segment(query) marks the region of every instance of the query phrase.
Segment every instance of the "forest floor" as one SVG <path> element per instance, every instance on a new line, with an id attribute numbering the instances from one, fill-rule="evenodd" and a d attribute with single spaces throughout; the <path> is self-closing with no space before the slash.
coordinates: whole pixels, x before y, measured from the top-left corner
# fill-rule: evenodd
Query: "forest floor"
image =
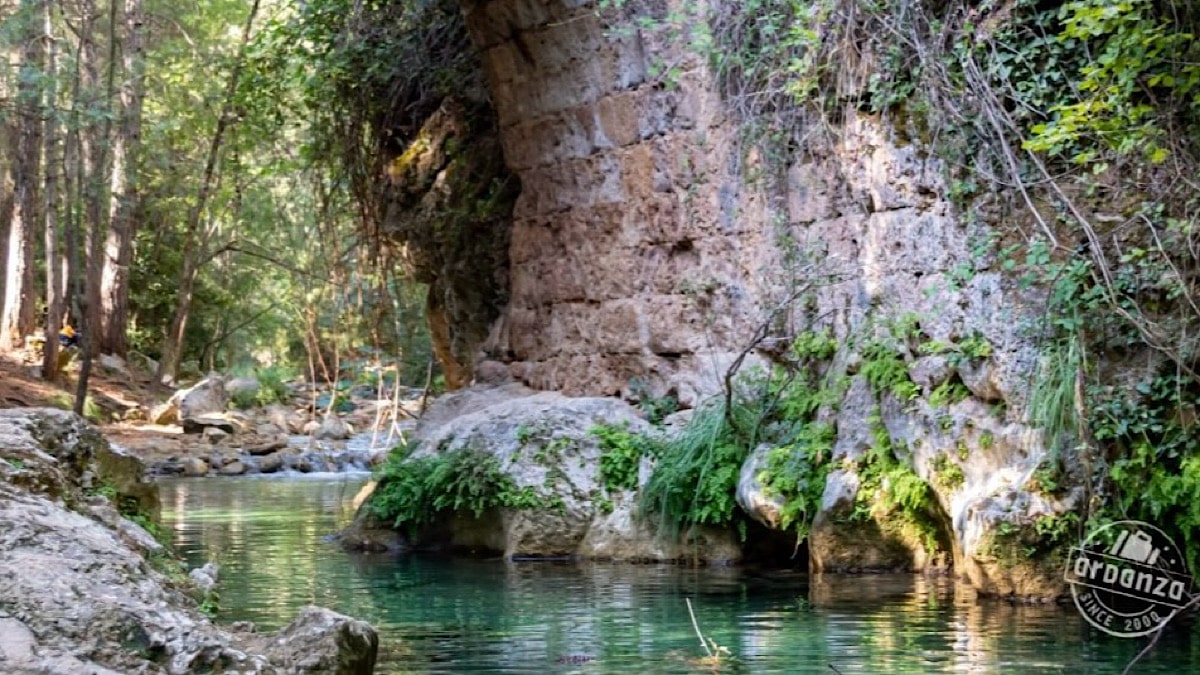
<path id="1" fill-rule="evenodd" d="M 36 361 L 33 354 L 0 355 L 0 408 L 27 407 L 54 407 L 71 409 L 74 398 L 79 369 L 72 363 L 58 382 L 47 382 L 40 377 L 40 361 Z M 169 398 L 174 391 L 167 387 L 155 384 L 152 375 L 131 369 L 126 372 L 109 371 L 94 364 L 89 381 L 89 392 L 105 422 L 125 418 L 131 410 L 144 409 Z"/>
<path id="2" fill-rule="evenodd" d="M 174 392 L 172 388 L 156 384 L 152 375 L 132 367 L 119 371 L 103 367 L 96 361 L 89 379 L 89 397 L 95 405 L 85 409 L 90 421 L 98 425 L 105 437 L 131 450 L 144 460 L 153 461 L 179 452 L 185 441 L 179 428 L 153 425 L 145 422 L 145 413 L 158 404 L 167 401 Z M 72 409 L 79 370 L 77 361 L 70 363 L 58 382 L 47 382 L 40 377 L 40 358 L 31 352 L 0 356 L 0 408 L 41 407 Z"/>
<path id="3" fill-rule="evenodd" d="M 89 378 L 89 405 L 85 406 L 85 415 L 108 440 L 119 445 L 150 464 L 177 457 L 195 454 L 208 454 L 223 447 L 198 434 L 185 434 L 178 424 L 153 424 L 149 419 L 151 409 L 170 400 L 176 389 L 156 383 L 151 373 L 130 364 L 120 364 L 119 368 L 104 366 L 97 358 Z M 79 367 L 77 362 L 70 363 L 58 382 L 47 382 L 40 377 L 40 356 L 32 353 L 0 355 L 0 408 L 51 407 L 72 410 Z M 282 434 L 309 434 L 308 428 L 301 432 L 300 427 L 317 418 L 310 405 L 294 399 L 284 406 L 292 411 L 285 422 L 272 419 L 276 427 L 273 438 L 264 437 L 258 425 L 269 420 L 250 411 L 236 411 L 245 426 L 236 434 L 238 446 L 260 445 Z M 336 415 L 353 429 L 370 431 L 380 420 L 376 407 L 381 402 L 361 400 L 357 409 Z M 421 396 L 410 396 L 398 402 L 399 410 L 383 412 L 382 418 L 390 420 L 395 414 L 408 421 L 421 414 Z M 384 400 L 384 409 L 392 405 Z M 340 440 L 333 443 L 341 448 Z"/>

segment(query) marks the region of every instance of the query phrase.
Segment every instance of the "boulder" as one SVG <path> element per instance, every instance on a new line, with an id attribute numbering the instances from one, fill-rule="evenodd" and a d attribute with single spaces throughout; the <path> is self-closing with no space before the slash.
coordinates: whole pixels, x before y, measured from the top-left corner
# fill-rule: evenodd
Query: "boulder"
<path id="1" fill-rule="evenodd" d="M 275 402 L 264 409 L 263 413 L 269 423 L 289 433 L 296 434 L 302 433 L 304 426 L 308 420 L 304 414 L 292 408 Z"/>
<path id="2" fill-rule="evenodd" d="M 191 570 L 188 575 L 193 584 L 201 591 L 206 593 L 215 589 L 217 585 L 219 577 L 219 569 L 215 562 L 208 562 L 204 566 Z"/>
<path id="3" fill-rule="evenodd" d="M 216 443 L 230 436 L 229 432 L 219 426 L 209 425 L 202 428 L 202 437 L 206 439 L 211 443 Z"/>
<path id="4" fill-rule="evenodd" d="M 118 356 L 107 354 L 101 354 L 97 360 L 99 367 L 113 373 L 129 377 L 130 373 L 124 360 Z"/>
<path id="5" fill-rule="evenodd" d="M 247 469 L 246 465 L 238 459 L 222 466 L 219 470 L 219 474 L 226 476 L 237 476 L 246 473 Z"/>
<path id="6" fill-rule="evenodd" d="M 183 432 L 186 434 L 199 434 L 206 433 L 207 428 L 214 428 L 226 434 L 231 434 L 235 432 L 236 428 L 235 423 L 224 416 L 210 414 L 202 416 L 185 417 L 182 422 Z"/>
<path id="7" fill-rule="evenodd" d="M 189 418 L 196 418 L 217 413 L 222 413 L 227 409 L 230 398 L 225 388 L 225 381 L 219 376 L 214 375 L 203 380 L 190 388 L 178 391 L 172 398 L 178 401 L 179 417 L 185 421 Z"/>
<path id="8" fill-rule="evenodd" d="M 782 513 L 785 504 L 785 500 L 767 490 L 759 479 L 760 473 L 766 468 L 768 455 L 773 448 L 768 445 L 760 445 L 744 462 L 741 469 L 735 497 L 738 504 L 745 513 L 755 520 L 771 529 L 779 529 L 781 525 Z"/>
<path id="9" fill-rule="evenodd" d="M 476 386 L 454 392 L 437 398 L 420 417 L 414 430 L 409 439 L 411 443 L 420 443 L 433 434 L 444 425 L 461 417 L 475 413 L 504 402 L 537 394 L 538 392 L 518 383 L 511 383 L 499 386 Z"/>
<path id="10" fill-rule="evenodd" d="M 254 433 L 259 436 L 266 437 L 272 437 L 280 435 L 284 433 L 284 427 L 277 426 L 275 423 L 269 422 L 260 422 L 254 426 Z"/>
<path id="11" fill-rule="evenodd" d="M 316 430 L 312 432 L 313 437 L 318 440 L 344 440 L 350 438 L 353 434 L 353 428 L 347 423 L 334 415 L 327 415 Z"/>
<path id="12" fill-rule="evenodd" d="M 645 519 L 637 516 L 638 500 L 635 492 L 614 495 L 612 513 L 597 515 L 580 545 L 578 553 L 581 557 L 597 560 L 615 560 L 633 562 L 679 561 L 703 561 L 710 564 L 730 564 L 738 562 L 743 556 L 735 532 L 729 529 L 698 527 L 683 541 L 663 536 Z"/>
<path id="13" fill-rule="evenodd" d="M 247 444 L 243 446 L 244 451 L 253 456 L 257 456 L 268 455 L 282 449 L 287 448 L 287 437 L 278 437 Z"/>
<path id="14" fill-rule="evenodd" d="M 677 545 L 663 543 L 656 532 L 633 517 L 637 501 L 632 491 L 608 491 L 599 477 L 601 445 L 591 430 L 598 425 L 625 426 L 633 433 L 648 433 L 651 429 L 636 409 L 615 398 L 573 398 L 550 392 L 532 393 L 522 387 L 507 385 L 484 390 L 468 390 L 437 400 L 430 409 L 431 420 L 418 429 L 419 443 L 410 456 L 414 460 L 454 452 L 482 453 L 493 458 L 501 471 L 511 479 L 516 489 L 536 496 L 540 504 L 529 508 L 503 508 L 475 517 L 469 513 L 452 514 L 410 543 L 416 546 L 445 544 L 454 549 L 501 552 L 508 558 L 582 557 L 639 560 L 698 560 L 729 562 L 741 558 L 732 532 L 700 533 L 694 541 Z M 386 479 L 358 513 L 367 520 L 374 498 L 387 488 Z M 361 521 L 355 531 L 355 542 L 374 541 L 363 533 L 365 523 Z M 639 474 L 642 484 L 649 478 L 650 466 L 647 460 Z"/>
<path id="15" fill-rule="evenodd" d="M 149 421 L 153 424 L 160 425 L 170 425 L 180 423 L 178 401 L 173 398 L 166 402 L 153 406 L 150 410 L 148 417 Z"/>
<path id="16" fill-rule="evenodd" d="M 262 457 L 259 461 L 258 468 L 261 473 L 274 473 L 279 471 L 283 468 L 284 464 L 283 458 L 280 453 L 276 452 Z"/>
<path id="17" fill-rule="evenodd" d="M 148 373 L 153 373 L 157 371 L 158 365 L 157 361 L 137 351 L 130 350 L 128 354 L 129 358 L 129 363 L 143 372 Z"/>
<path id="18" fill-rule="evenodd" d="M 209 464 L 202 458 L 188 458 L 183 461 L 183 475 L 190 477 L 202 477 L 207 475 L 209 470 Z"/>
<path id="19" fill-rule="evenodd" d="M 369 624 L 322 608 L 310 606 L 302 609 L 296 620 L 280 631 L 266 651 L 272 662 L 278 664 L 289 673 L 319 673 L 331 675 L 369 675 L 373 673 L 378 651 L 378 636 Z"/>

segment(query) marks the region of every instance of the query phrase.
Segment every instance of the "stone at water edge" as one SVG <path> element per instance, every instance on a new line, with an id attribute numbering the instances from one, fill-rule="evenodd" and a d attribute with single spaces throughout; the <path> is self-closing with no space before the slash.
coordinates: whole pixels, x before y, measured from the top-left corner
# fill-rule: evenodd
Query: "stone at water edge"
<path id="1" fill-rule="evenodd" d="M 767 445 L 760 445 L 745 461 L 742 466 L 736 491 L 736 501 L 745 513 L 768 528 L 775 529 L 780 528 L 785 500 L 778 495 L 770 493 L 758 479 L 758 474 L 766 467 L 768 455 L 774 448 Z"/>
<path id="2" fill-rule="evenodd" d="M 593 397 L 573 398 L 550 392 L 535 393 L 517 384 L 494 387 L 475 387 L 441 397 L 434 402 L 411 438 L 420 441 L 411 459 L 453 452 L 482 452 L 492 457 L 518 490 L 530 490 L 546 499 L 543 506 L 525 509 L 495 509 L 476 519 L 460 514 L 444 519 L 411 544 L 418 546 L 445 543 L 453 549 L 497 551 L 510 558 L 571 557 L 649 561 L 702 560 L 721 564 L 740 560 L 741 554 L 733 530 L 704 530 L 688 543 L 668 543 L 649 525 L 634 516 L 637 501 L 633 490 L 609 495 L 611 512 L 601 508 L 597 497 L 604 489 L 599 474 L 601 443 L 591 430 L 598 425 L 624 427 L 631 433 L 650 433 L 649 425 L 635 408 L 616 398 Z M 379 546 L 378 529 L 388 526 L 371 515 L 370 498 L 340 539 L 349 549 Z M 638 482 L 644 486 L 650 475 L 649 459 L 643 459 Z"/>
<path id="3" fill-rule="evenodd" d="M 206 593 L 216 588 L 219 578 L 219 567 L 214 562 L 209 562 L 202 567 L 193 569 L 189 574 L 189 578 L 198 588 Z"/>
<path id="4" fill-rule="evenodd" d="M 186 458 L 183 463 L 183 474 L 188 477 L 202 477 L 207 475 L 209 471 L 209 465 L 203 458 Z"/>
<path id="5" fill-rule="evenodd" d="M 279 471 L 283 468 L 284 462 L 280 453 L 276 452 L 262 457 L 259 462 L 258 468 L 261 473 L 274 473 Z"/>
<path id="6" fill-rule="evenodd" d="M 247 469 L 246 465 L 239 461 L 234 461 L 221 467 L 219 471 L 220 474 L 226 476 L 237 476 L 246 473 Z"/>
<path id="7" fill-rule="evenodd" d="M 328 415 L 324 419 L 312 434 L 315 439 L 320 440 L 344 440 L 350 438 L 353 434 L 353 429 L 350 425 L 334 415 Z"/>
<path id="8" fill-rule="evenodd" d="M 95 429 L 70 412 L 48 409 L 0 410 L 0 524 L 0 599 L 0 673 L 7 675 L 120 675 L 130 673 L 162 673 L 180 675 L 202 672 L 222 672 L 252 675 L 371 673 L 379 640 L 368 624 L 312 607 L 276 637 L 248 634 L 215 626 L 181 593 L 179 587 L 149 564 L 143 554 L 159 550 L 148 533 L 120 516 L 109 500 L 85 492 L 85 481 L 96 477 L 115 487 L 120 497 L 140 499 L 136 484 L 128 484 L 120 473 L 138 463 L 113 452 Z M 195 575 L 216 578 L 215 568 L 205 566 Z M 138 467 L 127 480 L 140 480 L 144 472 Z M 67 503 L 83 511 L 68 510 Z"/>
<path id="9" fill-rule="evenodd" d="M 249 443 L 243 446 L 244 451 L 253 456 L 259 456 L 268 455 L 287 447 L 287 437 L 277 437 L 255 443 Z"/>
<path id="10" fill-rule="evenodd" d="M 267 648 L 267 653 L 271 661 L 292 672 L 323 673 L 330 675 L 371 675 L 374 671 L 379 641 L 375 630 L 368 624 L 323 608 L 310 606 L 302 609 L 296 620 L 280 631 Z"/>

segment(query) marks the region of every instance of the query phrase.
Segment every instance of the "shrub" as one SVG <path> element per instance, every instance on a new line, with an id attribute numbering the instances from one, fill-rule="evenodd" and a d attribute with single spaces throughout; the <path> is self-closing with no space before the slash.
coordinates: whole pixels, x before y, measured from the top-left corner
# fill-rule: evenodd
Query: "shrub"
<path id="1" fill-rule="evenodd" d="M 512 478 L 501 470 L 498 459 L 484 452 L 465 449 L 417 459 L 409 459 L 407 449 L 397 448 L 378 474 L 379 483 L 371 501 L 372 514 L 392 522 L 393 527 L 403 530 L 411 537 L 416 537 L 422 528 L 435 522 L 437 518 L 457 512 L 469 512 L 477 518 L 490 509 L 501 507 L 516 508 L 531 508 L 545 505 L 545 500 L 530 487 L 518 488 Z"/>
<path id="2" fill-rule="evenodd" d="M 644 456 L 657 454 L 653 443 L 649 438 L 631 433 L 626 425 L 619 426 L 597 425 L 588 432 L 598 439 L 601 451 L 599 462 L 600 478 L 607 491 L 622 490 L 632 490 L 637 488 L 641 461 Z"/>

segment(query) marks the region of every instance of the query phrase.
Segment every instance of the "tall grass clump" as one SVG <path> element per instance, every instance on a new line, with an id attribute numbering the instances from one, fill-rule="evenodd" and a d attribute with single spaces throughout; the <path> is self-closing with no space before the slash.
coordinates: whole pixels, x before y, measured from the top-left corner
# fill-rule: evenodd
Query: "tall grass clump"
<path id="1" fill-rule="evenodd" d="M 677 538 L 698 526 L 735 527 L 744 536 L 747 520 L 737 507 L 736 494 L 743 464 L 757 447 L 767 446 L 766 462 L 756 476 L 765 491 L 782 499 L 784 505 L 784 525 L 804 537 L 823 490 L 835 433 L 831 425 L 816 421 L 820 409 L 836 404 L 841 392 L 841 378 L 817 371 L 816 364 L 832 355 L 832 350 L 824 346 L 819 351 L 810 350 L 811 335 L 799 337 L 793 351 L 798 360 L 791 368 L 779 366 L 768 371 L 752 370 L 737 377 L 727 395 L 715 397 L 699 405 L 685 428 L 661 443 L 653 473 L 642 494 L 640 513 L 657 518 L 660 533 Z"/>

